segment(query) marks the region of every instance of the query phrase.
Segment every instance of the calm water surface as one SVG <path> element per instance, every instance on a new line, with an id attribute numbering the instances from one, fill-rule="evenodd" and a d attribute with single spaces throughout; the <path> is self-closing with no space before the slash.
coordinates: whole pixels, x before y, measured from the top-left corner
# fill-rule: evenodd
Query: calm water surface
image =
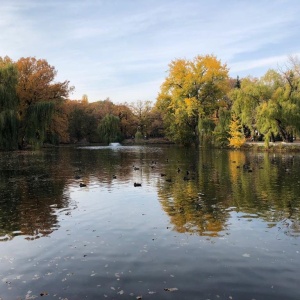
<path id="1" fill-rule="evenodd" d="M 300 299 L 300 155 L 230 151 L 185 149 L 172 146 L 155 147 L 133 146 L 111 146 L 49 149 L 38 152 L 0 153 L 0 300 L 45 298 L 70 300 L 95 299 L 257 299 Z M 143 186 L 134 187 L 135 181 Z"/>

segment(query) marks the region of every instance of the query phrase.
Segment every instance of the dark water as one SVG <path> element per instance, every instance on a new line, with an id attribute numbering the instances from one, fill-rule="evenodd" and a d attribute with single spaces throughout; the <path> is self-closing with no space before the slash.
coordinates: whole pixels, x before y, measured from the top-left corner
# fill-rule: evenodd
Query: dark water
<path id="1" fill-rule="evenodd" d="M 300 299 L 300 155 L 229 151 L 185 149 L 167 146 L 161 147 L 140 147 L 103 147 L 50 149 L 39 152 L 0 153 L 0 299 L 106 299 L 273 299 Z M 134 187 L 134 182 L 141 183 L 142 187 Z M 80 187 L 80 182 L 87 186 Z"/>

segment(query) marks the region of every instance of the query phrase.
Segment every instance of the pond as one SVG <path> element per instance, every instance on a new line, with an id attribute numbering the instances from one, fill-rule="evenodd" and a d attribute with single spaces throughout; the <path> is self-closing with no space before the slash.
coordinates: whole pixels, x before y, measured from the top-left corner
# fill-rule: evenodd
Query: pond
<path id="1" fill-rule="evenodd" d="M 114 145 L 105 147 L 71 147 L 48 149 L 35 152 L 4 152 L 0 154 L 0 300 L 39 298 L 72 300 L 93 299 L 256 299 L 300 299 L 299 279 L 300 275 L 300 159 L 299 154 L 250 152 L 222 150 L 189 149 L 172 146 L 129 146 Z"/>

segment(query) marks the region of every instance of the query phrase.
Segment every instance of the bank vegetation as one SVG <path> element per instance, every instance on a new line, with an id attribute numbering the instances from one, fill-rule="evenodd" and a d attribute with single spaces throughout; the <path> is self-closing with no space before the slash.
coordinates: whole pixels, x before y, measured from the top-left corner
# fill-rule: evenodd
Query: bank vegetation
<path id="1" fill-rule="evenodd" d="M 269 149 L 278 141 L 289 144 L 294 142 L 300 131 L 300 64 L 297 57 L 289 57 L 285 65 L 276 70 L 270 69 L 261 77 L 230 78 L 228 66 L 212 55 L 200 55 L 191 60 L 177 59 L 169 64 L 168 74 L 162 84 L 156 102 L 136 100 L 130 103 L 114 104 L 109 98 L 90 103 L 87 95 L 83 95 L 81 99 L 69 99 L 74 89 L 68 80 L 61 82 L 56 81 L 57 70 L 44 59 L 29 57 L 14 61 L 8 57 L 0 57 L 0 150 L 10 150 L 32 148 L 37 149 L 46 144 L 51 145 L 86 143 L 105 143 L 126 141 L 127 144 L 153 140 L 156 144 L 160 141 L 187 145 L 240 148 L 245 146 L 250 147 L 252 142 L 263 142 L 264 148 Z"/>

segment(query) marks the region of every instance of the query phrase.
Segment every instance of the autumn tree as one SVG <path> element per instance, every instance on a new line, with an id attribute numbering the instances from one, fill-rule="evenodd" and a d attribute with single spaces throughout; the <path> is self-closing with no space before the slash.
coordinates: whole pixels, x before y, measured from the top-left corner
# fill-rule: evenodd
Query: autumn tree
<path id="1" fill-rule="evenodd" d="M 17 149 L 17 139 L 18 127 L 17 114 L 18 98 L 16 92 L 16 88 L 18 77 L 17 69 L 10 58 L 6 57 L 2 58 L 0 56 L 0 148 L 6 150 Z"/>
<path id="2" fill-rule="evenodd" d="M 226 93 L 228 89 L 228 71 L 227 66 L 223 64 L 213 55 L 207 55 L 205 56 L 197 56 L 192 61 L 181 59 L 172 61 L 169 66 L 169 73 L 162 85 L 156 104 L 163 114 L 166 133 L 170 138 L 176 142 L 189 144 L 199 142 L 199 134 L 207 130 L 211 130 L 211 120 L 218 107 L 218 102 Z M 208 128 L 203 127 L 208 124 Z"/>
<path id="3" fill-rule="evenodd" d="M 155 106 L 151 109 L 149 118 L 151 122 L 150 123 L 148 127 L 148 133 L 150 137 L 163 137 L 164 135 L 163 117 L 161 111 L 158 110 L 156 106 Z"/>
<path id="4" fill-rule="evenodd" d="M 60 102 L 66 99 L 73 88 L 69 86 L 69 81 L 59 82 L 54 82 L 57 72 L 54 67 L 50 65 L 46 60 L 30 57 L 20 59 L 15 63 L 18 70 L 18 76 L 17 93 L 19 100 L 18 116 L 19 118 L 19 146 L 24 148 L 24 143 L 28 142 L 38 147 L 43 143 L 46 131 L 50 124 L 53 114 L 55 105 Z"/>
<path id="5" fill-rule="evenodd" d="M 153 106 L 151 101 L 147 101 L 137 100 L 137 101 L 130 104 L 129 106 L 132 112 L 136 119 L 136 123 L 137 129 L 142 135 L 143 136 L 148 136 L 150 126 L 151 122 L 151 114 L 152 106 Z"/>
<path id="6" fill-rule="evenodd" d="M 45 141 L 51 144 L 68 143 L 70 142 L 69 125 L 68 111 L 68 107 L 66 103 L 69 100 L 67 100 L 57 103 L 56 103 L 51 121 L 51 122 L 48 128 L 47 128 Z"/>
<path id="7" fill-rule="evenodd" d="M 239 120 L 234 115 L 233 118 L 230 123 L 229 126 L 229 133 L 230 137 L 228 138 L 230 146 L 236 149 L 239 149 L 246 141 L 246 139 L 244 135 L 242 127 Z"/>
<path id="8" fill-rule="evenodd" d="M 119 124 L 121 133 L 124 138 L 130 138 L 135 135 L 137 129 L 136 118 L 134 114 L 128 105 L 124 104 L 119 104 L 115 106 L 115 115 L 119 117 L 120 122 Z"/>
<path id="9" fill-rule="evenodd" d="M 82 97 L 81 102 L 82 103 L 86 105 L 89 103 L 88 98 L 88 97 L 85 93 Z"/>

